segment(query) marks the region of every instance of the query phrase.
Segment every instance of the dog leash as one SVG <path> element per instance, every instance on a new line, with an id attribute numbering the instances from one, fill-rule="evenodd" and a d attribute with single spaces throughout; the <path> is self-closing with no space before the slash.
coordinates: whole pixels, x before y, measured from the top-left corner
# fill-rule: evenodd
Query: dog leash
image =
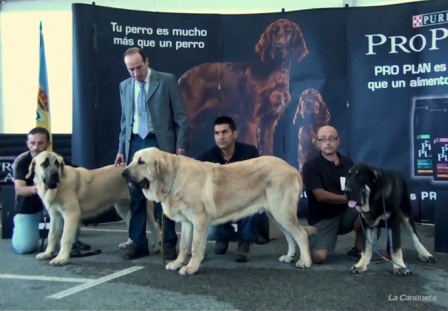
<path id="1" fill-rule="evenodd" d="M 366 239 L 370 245 L 373 251 L 385 262 L 389 262 L 398 266 L 403 269 L 409 269 L 398 264 L 391 258 L 390 259 L 380 254 L 377 249 L 374 245 L 372 241 L 368 238 L 367 237 L 366 231 L 361 218 L 362 217 L 360 212 L 358 212 L 358 217 L 360 218 L 361 226 L 363 230 Z M 394 248 L 392 243 L 390 235 L 389 237 L 389 232 L 387 224 L 386 216 L 385 203 L 384 191 L 381 183 L 381 191 L 383 210 L 383 211 L 386 233 L 387 244 L 389 245 L 390 242 L 390 248 Z"/>
<path id="2" fill-rule="evenodd" d="M 377 249 L 374 245 L 372 241 L 367 237 L 366 231 L 361 218 L 362 217 L 360 213 L 358 211 L 358 216 L 360 220 L 364 235 L 366 239 L 370 245 L 373 251 L 379 256 L 382 261 L 387 262 L 389 262 L 392 261 L 385 256 L 381 255 Z M 387 232 L 387 229 L 386 230 Z M 388 237 L 387 238 L 388 240 Z"/>
<path id="3" fill-rule="evenodd" d="M 381 193 L 382 197 L 383 209 L 385 219 L 385 223 L 387 243 L 390 244 L 389 250 L 393 249 L 393 244 L 390 234 L 389 236 L 389 232 L 386 217 L 385 200 L 384 191 L 382 183 L 382 175 L 380 171 L 381 179 Z M 403 269 L 409 269 L 398 264 L 392 259 L 392 255 L 390 252 L 390 259 L 386 258 L 384 258 L 386 262 L 391 262 L 391 263 L 396 265 Z"/>
<path id="4" fill-rule="evenodd" d="M 41 242 L 41 252 L 45 251 L 44 250 L 44 244 L 47 228 L 46 229 L 47 218 L 47 214 L 45 210 L 45 207 L 43 210 L 43 224 L 44 224 L 42 237 Z"/>
<path id="5" fill-rule="evenodd" d="M 162 229 L 161 246 L 161 252 L 162 262 L 165 267 L 166 265 L 165 256 L 164 247 L 164 243 L 165 237 L 164 239 L 165 231 L 165 217 L 166 217 L 163 213 L 163 208 L 162 211 Z"/>
<path id="6" fill-rule="evenodd" d="M 372 249 L 384 262 L 394 264 L 403 269 L 405 269 L 409 270 L 409 268 L 406 268 L 397 263 L 391 258 L 390 259 L 385 256 L 382 256 L 374 245 L 372 241 L 371 240 L 367 238 L 366 231 L 362 222 L 360 218 L 362 228 L 365 236 Z M 390 237 L 388 233 L 388 229 L 386 224 L 386 237 L 388 244 L 389 242 L 392 248 L 392 242 L 390 241 Z M 361 217 L 359 213 L 358 212 L 359 217 Z"/>
<path id="7" fill-rule="evenodd" d="M 164 247 L 165 226 L 166 217 L 163 212 L 163 207 L 162 210 L 162 218 L 161 223 L 162 221 L 162 226 L 161 251 L 162 263 L 166 266 Z M 176 159 L 175 168 L 171 182 L 167 191 L 165 192 L 163 200 L 165 200 L 168 195 L 169 195 L 171 191 L 178 173 L 179 165 L 179 159 L 177 155 L 176 154 Z"/>

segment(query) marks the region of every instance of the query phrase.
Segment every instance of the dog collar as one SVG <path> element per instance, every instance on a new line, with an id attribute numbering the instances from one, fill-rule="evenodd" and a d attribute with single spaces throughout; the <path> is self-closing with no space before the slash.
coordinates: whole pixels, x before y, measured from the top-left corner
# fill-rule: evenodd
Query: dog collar
<path id="1" fill-rule="evenodd" d="M 173 186 L 175 180 L 177 176 L 179 167 L 179 160 L 177 154 L 176 156 L 176 160 L 175 169 L 173 175 L 173 177 L 171 181 L 170 185 L 168 189 L 164 195 L 164 196 L 163 200 L 167 199 L 166 198 L 170 193 Z"/>

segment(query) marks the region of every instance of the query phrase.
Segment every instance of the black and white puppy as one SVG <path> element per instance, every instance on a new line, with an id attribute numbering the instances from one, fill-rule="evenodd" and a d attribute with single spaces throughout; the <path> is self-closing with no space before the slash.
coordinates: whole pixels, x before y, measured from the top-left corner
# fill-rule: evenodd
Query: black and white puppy
<path id="1" fill-rule="evenodd" d="M 435 263 L 436 259 L 432 256 L 422 244 L 418 236 L 415 226 L 412 210 L 409 188 L 403 175 L 397 171 L 389 170 L 384 170 L 370 166 L 366 164 L 356 164 L 349 171 L 346 178 L 345 193 L 347 197 L 349 208 L 355 208 L 360 213 L 362 222 L 366 232 L 366 237 L 363 246 L 361 258 L 350 270 L 351 273 L 362 273 L 366 271 L 372 256 L 372 246 L 376 240 L 376 228 L 386 227 L 388 239 L 389 253 L 393 262 L 393 266 L 394 274 L 404 276 L 408 275 L 412 272 L 404 264 L 401 244 L 400 227 L 403 222 L 411 235 L 414 246 L 417 251 L 421 261 Z"/>

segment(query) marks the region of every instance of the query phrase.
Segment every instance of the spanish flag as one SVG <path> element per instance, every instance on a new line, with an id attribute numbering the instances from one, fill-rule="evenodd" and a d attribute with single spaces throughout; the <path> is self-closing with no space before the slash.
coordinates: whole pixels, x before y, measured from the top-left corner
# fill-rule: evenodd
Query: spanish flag
<path id="1" fill-rule="evenodd" d="M 45 52 L 43 32 L 42 29 L 42 22 L 40 22 L 40 53 L 39 76 L 39 84 L 38 93 L 37 100 L 38 98 L 37 107 L 36 122 L 36 126 L 46 128 L 50 134 L 50 140 L 52 140 L 51 133 L 51 122 L 50 113 L 49 96 L 47 73 Z M 52 151 L 51 145 L 49 149 L 49 151 Z"/>

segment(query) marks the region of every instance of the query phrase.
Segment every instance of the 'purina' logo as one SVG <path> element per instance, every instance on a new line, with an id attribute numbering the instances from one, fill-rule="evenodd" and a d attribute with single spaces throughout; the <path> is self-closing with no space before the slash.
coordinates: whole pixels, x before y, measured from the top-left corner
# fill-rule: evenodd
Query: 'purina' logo
<path id="1" fill-rule="evenodd" d="M 436 12 L 423 14 L 419 15 L 414 15 L 412 18 L 412 24 L 413 28 L 425 27 L 426 26 L 436 25 L 448 23 L 448 11 L 439 11 L 441 12 Z"/>

